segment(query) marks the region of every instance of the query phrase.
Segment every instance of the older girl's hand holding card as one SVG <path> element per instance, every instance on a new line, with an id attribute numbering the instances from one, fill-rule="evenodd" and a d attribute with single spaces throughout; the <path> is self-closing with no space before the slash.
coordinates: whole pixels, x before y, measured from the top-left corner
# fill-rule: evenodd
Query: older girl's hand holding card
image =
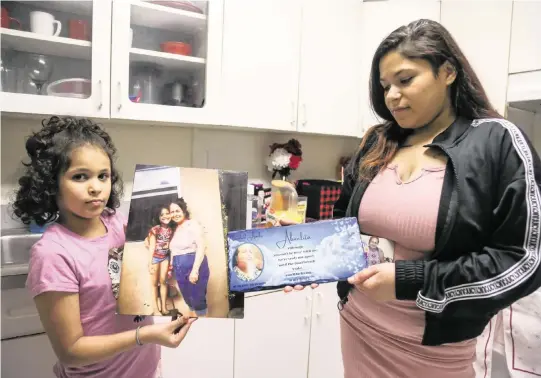
<path id="1" fill-rule="evenodd" d="M 382 263 L 380 264 L 373 265 L 357 273 L 348 279 L 349 283 L 354 285 L 373 299 L 381 301 L 396 300 L 395 289 L 395 263 Z"/>

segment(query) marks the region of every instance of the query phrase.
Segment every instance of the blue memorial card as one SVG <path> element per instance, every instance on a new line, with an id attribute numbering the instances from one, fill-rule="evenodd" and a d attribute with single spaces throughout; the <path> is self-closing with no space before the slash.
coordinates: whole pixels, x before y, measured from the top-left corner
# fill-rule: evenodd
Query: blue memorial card
<path id="1" fill-rule="evenodd" d="M 356 218 L 351 217 L 332 220 L 327 220 L 291 226 L 228 232 L 228 240 L 230 292 L 248 292 L 281 288 L 288 285 L 333 282 L 345 279 L 367 267 L 365 249 Z"/>

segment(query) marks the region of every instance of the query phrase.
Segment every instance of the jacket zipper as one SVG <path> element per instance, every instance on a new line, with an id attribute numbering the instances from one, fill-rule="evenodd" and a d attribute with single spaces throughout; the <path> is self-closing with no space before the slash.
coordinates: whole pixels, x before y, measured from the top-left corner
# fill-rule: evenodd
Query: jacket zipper
<path id="1" fill-rule="evenodd" d="M 446 219 L 441 237 L 437 242 L 437 246 L 432 256 L 437 256 L 442 250 L 447 243 L 454 225 L 456 218 L 456 205 L 453 205 L 453 194 L 456 194 L 456 198 L 455 201 L 458 201 L 459 191 L 458 183 L 459 181 L 455 162 L 451 155 L 445 148 L 438 144 L 428 144 L 423 147 L 431 147 L 436 148 L 442 151 L 448 158 L 451 164 L 451 168 L 453 172 L 454 180 L 455 180 L 454 185 L 453 191 L 451 193 L 450 202 L 448 212 L 451 212 L 449 217 L 449 213 L 447 214 Z M 446 220 L 449 219 L 449 222 Z"/>

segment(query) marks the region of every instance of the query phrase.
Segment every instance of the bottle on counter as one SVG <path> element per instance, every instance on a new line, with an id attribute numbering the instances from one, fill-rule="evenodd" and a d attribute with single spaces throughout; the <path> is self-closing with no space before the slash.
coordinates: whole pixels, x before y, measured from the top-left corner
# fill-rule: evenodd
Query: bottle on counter
<path id="1" fill-rule="evenodd" d="M 290 221 L 299 223 L 303 221 L 299 215 L 298 206 L 298 196 L 295 187 L 289 182 L 282 180 L 273 180 L 271 183 L 271 200 L 266 215 L 266 226 L 271 227 L 278 224 L 282 220 Z"/>

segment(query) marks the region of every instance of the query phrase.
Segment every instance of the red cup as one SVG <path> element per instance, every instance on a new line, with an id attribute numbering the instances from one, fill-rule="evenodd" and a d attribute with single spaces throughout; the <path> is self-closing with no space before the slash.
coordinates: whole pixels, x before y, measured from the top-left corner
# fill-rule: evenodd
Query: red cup
<path id="1" fill-rule="evenodd" d="M 5 7 L 1 7 L 1 27 L 4 28 L 10 28 L 11 21 L 12 22 L 18 23 L 18 27 L 19 31 L 21 29 L 21 25 L 20 21 L 14 18 L 10 17 L 8 11 Z"/>
<path id="2" fill-rule="evenodd" d="M 90 30 L 88 21 L 76 19 L 71 19 L 73 20 L 69 20 L 69 38 L 90 41 Z"/>

